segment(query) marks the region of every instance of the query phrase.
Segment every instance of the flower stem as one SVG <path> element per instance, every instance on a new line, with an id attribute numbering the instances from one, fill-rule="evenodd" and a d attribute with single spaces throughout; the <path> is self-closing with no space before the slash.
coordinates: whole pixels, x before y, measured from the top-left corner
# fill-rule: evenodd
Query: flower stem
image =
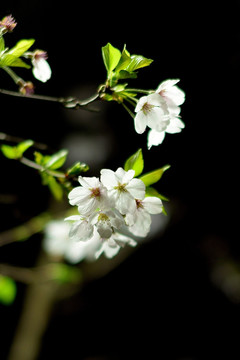
<path id="1" fill-rule="evenodd" d="M 136 89 L 134 88 L 127 88 L 123 91 L 128 92 L 134 92 L 146 94 L 150 94 L 154 92 L 153 90 Z"/>
<path id="2" fill-rule="evenodd" d="M 133 119 L 135 118 L 134 113 L 126 106 L 127 105 L 123 103 L 125 102 L 121 103 L 125 109 L 130 115 Z"/>

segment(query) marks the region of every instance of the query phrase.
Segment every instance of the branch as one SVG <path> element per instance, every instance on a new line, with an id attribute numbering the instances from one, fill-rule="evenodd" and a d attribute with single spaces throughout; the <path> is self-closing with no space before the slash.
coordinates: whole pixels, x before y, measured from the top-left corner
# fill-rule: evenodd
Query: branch
<path id="1" fill-rule="evenodd" d="M 20 93 L 20 92 L 3 89 L 0 89 L 0 93 L 3 94 L 12 96 L 17 97 L 26 98 L 45 101 L 53 102 L 57 103 L 61 103 L 64 107 L 74 109 L 82 108 L 86 107 L 87 110 L 92 111 L 96 111 L 87 107 L 89 104 L 93 102 L 99 98 L 99 93 L 97 93 L 90 97 L 84 100 L 80 100 L 76 98 L 72 97 L 56 97 L 48 96 L 44 95 L 32 94 L 25 95 Z"/>

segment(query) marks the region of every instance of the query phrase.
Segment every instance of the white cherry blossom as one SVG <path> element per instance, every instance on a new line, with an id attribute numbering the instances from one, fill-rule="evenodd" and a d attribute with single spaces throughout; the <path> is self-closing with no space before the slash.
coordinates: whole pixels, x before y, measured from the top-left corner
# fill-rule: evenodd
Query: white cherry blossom
<path id="1" fill-rule="evenodd" d="M 73 221 L 72 225 L 70 229 L 69 236 L 72 239 L 76 241 L 86 241 L 90 239 L 92 237 L 94 228 L 93 227 L 93 226 L 87 217 L 83 217 L 80 215 L 75 215 L 65 218 L 65 221 Z"/>
<path id="2" fill-rule="evenodd" d="M 168 105 L 168 106 L 172 106 L 173 104 L 178 106 L 183 104 L 185 100 L 185 93 L 177 86 L 175 85 L 181 80 L 177 79 L 171 79 L 163 81 L 156 90 L 156 93 L 160 94 L 165 100 Z"/>
<path id="3" fill-rule="evenodd" d="M 95 225 L 99 234 L 100 235 L 102 239 L 106 239 L 110 238 L 115 229 L 119 229 L 125 225 L 125 222 L 123 217 L 117 210 L 113 210 L 103 211 L 100 210 L 93 214 L 90 218 L 91 224 Z"/>
<path id="4" fill-rule="evenodd" d="M 136 236 L 145 237 L 148 233 L 150 229 L 151 223 L 151 215 L 149 214 L 158 214 L 162 212 L 162 200 L 156 197 L 146 197 L 145 199 L 141 200 L 136 200 L 136 209 L 134 213 L 126 215 L 126 222 L 129 226 L 129 231 L 135 235 Z"/>
<path id="5" fill-rule="evenodd" d="M 45 51 L 37 50 L 32 54 L 32 61 L 33 69 L 32 69 L 34 77 L 40 81 L 45 83 L 47 81 L 51 78 L 52 71 L 50 66 L 46 59 L 47 59 L 47 54 Z"/>
<path id="6" fill-rule="evenodd" d="M 135 247 L 137 244 L 137 242 L 131 238 L 127 236 L 117 232 L 113 232 L 113 233 L 109 239 L 106 239 L 102 240 L 102 244 L 98 250 L 95 254 L 96 258 L 99 258 L 102 253 L 108 258 L 111 258 L 115 256 L 119 251 L 119 250 L 127 244 L 132 247 Z"/>
<path id="7" fill-rule="evenodd" d="M 137 133 L 142 134 L 145 130 L 147 126 L 158 131 L 162 131 L 166 129 L 166 128 L 169 123 L 169 114 L 165 100 L 158 94 L 154 93 L 147 96 L 144 96 L 140 98 L 135 109 L 136 115 L 134 121 L 135 129 Z"/>
<path id="8" fill-rule="evenodd" d="M 109 197 L 114 201 L 116 209 L 119 210 L 122 215 L 135 211 L 136 205 L 135 198 L 144 199 L 145 195 L 145 186 L 143 182 L 139 179 L 134 178 L 135 171 L 131 170 L 125 171 L 123 168 L 119 167 L 116 172 L 108 169 L 101 169 L 101 181 L 106 188 L 107 188 Z"/>
<path id="9" fill-rule="evenodd" d="M 98 208 L 103 208 L 107 206 L 110 206 L 109 199 L 107 195 L 107 191 L 97 177 L 85 177 L 79 176 L 78 180 L 81 186 L 79 186 L 70 191 L 68 196 L 70 204 L 78 206 L 79 213 L 85 215 L 89 215 Z"/>

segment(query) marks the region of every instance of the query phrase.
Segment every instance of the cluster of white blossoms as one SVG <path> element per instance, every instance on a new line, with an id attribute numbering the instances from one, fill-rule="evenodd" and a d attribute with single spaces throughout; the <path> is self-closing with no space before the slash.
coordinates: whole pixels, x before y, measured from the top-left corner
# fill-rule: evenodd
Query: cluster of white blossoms
<path id="1" fill-rule="evenodd" d="M 171 80 L 166 80 L 160 84 L 154 93 L 140 98 L 135 109 L 136 114 L 134 121 L 135 129 L 137 133 L 141 134 L 145 131 L 147 126 L 151 129 L 148 134 L 148 146 L 149 150 L 153 145 L 157 146 L 163 142 L 166 133 L 176 133 L 181 132 L 185 125 L 180 118 L 180 106 L 185 102 L 185 93 L 175 85 L 179 82 L 179 79 L 173 79 Z"/>
<path id="2" fill-rule="evenodd" d="M 132 234 L 138 237 L 146 237 L 150 229 L 151 223 L 151 214 L 158 214 L 162 212 L 162 201 L 157 197 L 145 197 L 145 185 L 141 179 L 134 178 L 135 173 L 134 169 L 126 171 L 120 167 L 115 172 L 109 169 L 105 169 L 101 170 L 100 178 L 94 177 L 84 177 L 80 176 L 78 178 L 80 185 L 69 192 L 69 201 L 71 205 L 78 207 L 79 215 L 74 215 L 64 219 L 72 222 L 69 235 L 71 240 L 86 242 L 94 249 L 96 259 L 103 253 L 106 257 L 111 258 L 119 252 L 120 248 L 127 244 L 131 246 L 136 246 L 137 242 L 130 236 Z"/>

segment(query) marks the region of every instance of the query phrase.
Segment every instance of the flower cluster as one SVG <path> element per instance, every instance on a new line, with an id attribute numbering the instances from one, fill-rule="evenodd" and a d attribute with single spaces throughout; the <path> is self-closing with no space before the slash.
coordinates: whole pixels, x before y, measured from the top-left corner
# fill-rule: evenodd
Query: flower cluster
<path id="1" fill-rule="evenodd" d="M 69 235 L 72 240 L 87 242 L 90 246 L 92 243 L 97 259 L 103 252 L 106 257 L 110 258 L 117 254 L 121 247 L 127 244 L 135 247 L 137 243 L 130 235 L 144 237 L 148 234 L 151 224 L 151 214 L 158 214 L 162 212 L 162 201 L 157 197 L 145 197 L 145 185 L 141 179 L 134 178 L 135 173 L 134 169 L 126 171 L 120 167 L 115 172 L 109 169 L 102 169 L 100 179 L 96 177 L 85 177 L 79 176 L 79 181 L 80 185 L 72 190 L 69 194 L 69 201 L 71 205 L 78 207 L 79 215 L 70 216 L 64 220 L 73 221 Z"/>
<path id="2" fill-rule="evenodd" d="M 149 150 L 153 145 L 157 146 L 163 142 L 166 133 L 176 133 L 181 132 L 185 125 L 180 119 L 180 106 L 185 102 L 185 93 L 175 85 L 179 82 L 179 79 L 174 79 L 172 80 L 166 80 L 160 84 L 154 93 L 140 98 L 135 109 L 136 115 L 134 119 L 135 129 L 137 133 L 142 134 L 145 130 L 147 126 L 151 129 L 148 134 L 148 146 Z"/>

